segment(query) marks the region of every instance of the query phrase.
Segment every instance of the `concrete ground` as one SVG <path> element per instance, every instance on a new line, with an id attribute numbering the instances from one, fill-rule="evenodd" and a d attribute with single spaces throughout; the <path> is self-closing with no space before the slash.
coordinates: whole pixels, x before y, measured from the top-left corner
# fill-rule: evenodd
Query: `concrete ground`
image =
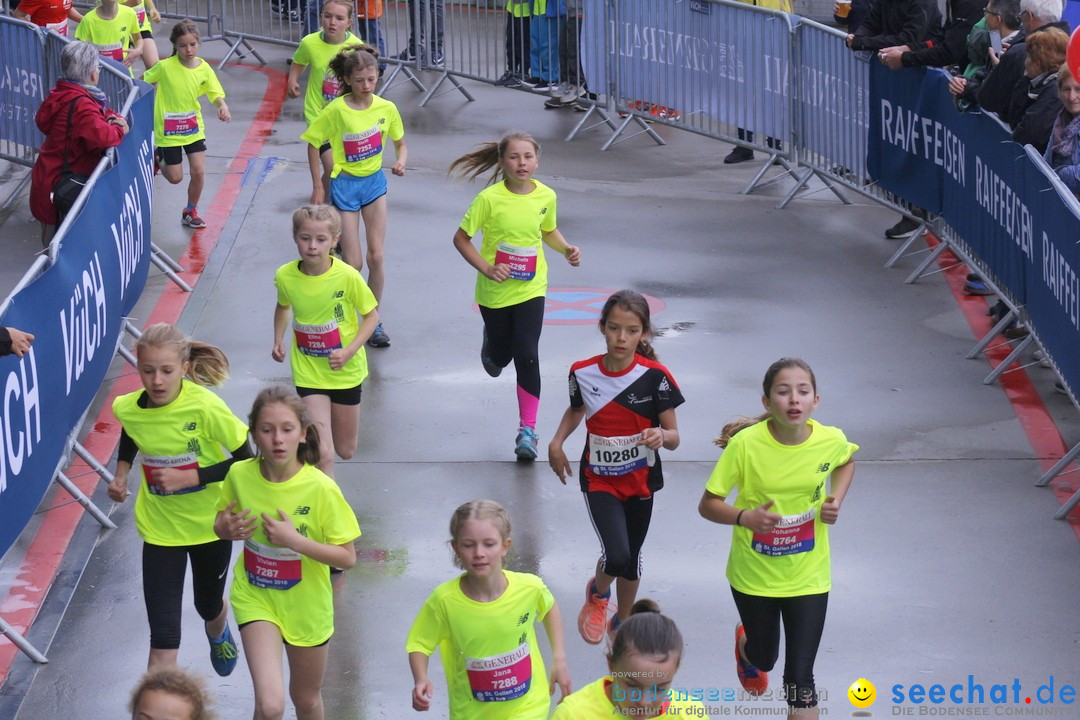
<path id="1" fill-rule="evenodd" d="M 1041 466 L 1001 386 L 983 386 L 987 361 L 963 359 L 975 338 L 942 274 L 904 286 L 911 262 L 889 271 L 881 267 L 895 247 L 880 234 L 896 217 L 865 200 L 843 207 L 827 191 L 811 194 L 782 211 L 773 209 L 788 180 L 748 197 L 738 194 L 757 168 L 721 164 L 729 146 L 663 127 L 664 148 L 639 137 L 602 154 L 598 129 L 569 144 L 562 139 L 580 116 L 569 111 L 545 111 L 539 96 L 470 84 L 476 103 L 449 93 L 420 110 L 415 89 L 402 85 L 386 94 L 403 112 L 410 154 L 407 176 L 389 179 L 388 289 L 381 309 L 393 346 L 370 351 L 357 457 L 337 465 L 338 480 L 361 521 L 360 559 L 340 598 L 325 691 L 328 720 L 410 717 L 405 633 L 429 590 L 455 573 L 446 544 L 448 515 L 460 502 L 485 496 L 506 505 L 515 523 L 512 568 L 542 574 L 567 617 L 566 646 L 576 688 L 606 672 L 602 651 L 580 640 L 573 623 L 599 549 L 576 488 L 560 486 L 545 462 L 513 463 L 516 408 L 511 374 L 492 381 L 479 366 L 480 319 L 472 304 L 473 272 L 454 251 L 450 238 L 478 187 L 446 178 L 451 160 L 512 127 L 530 130 L 544 146 L 538 177 L 558 191 L 560 229 L 584 254 L 579 270 L 552 261 L 551 288 L 608 291 L 630 286 L 660 299 L 658 351 L 688 400 L 678 413 L 683 445 L 665 456 L 666 486 L 657 499 L 640 596 L 655 598 L 686 634 L 686 650 L 676 686 L 720 689 L 737 687 L 730 646 L 736 613 L 723 575 L 731 530 L 702 521 L 695 507 L 719 450 L 710 442 L 726 419 L 758 411 L 762 372 L 778 356 L 801 355 L 816 369 L 821 398 L 817 419 L 841 427 L 859 445 L 857 476 L 832 539 L 834 591 L 816 670 L 828 715 L 848 714 L 847 686 L 863 676 L 877 685 L 876 714 L 888 716 L 893 685 L 1003 684 L 1080 684 L 1080 579 L 1076 536 L 1070 524 L 1050 520 L 1058 505 L 1050 491 L 1032 487 Z M 180 320 L 185 332 L 226 349 L 234 372 L 220 394 L 243 417 L 259 387 L 287 379 L 288 369 L 270 360 L 274 268 L 295 257 L 288 216 L 309 194 L 300 101 L 289 101 L 265 139 L 245 135 L 267 93 L 279 92 L 286 50 L 259 47 L 272 62 L 269 73 L 232 65 L 221 72 L 235 120 L 227 127 L 209 119 L 208 183 L 202 207 L 221 213 L 220 237 Z M 82 527 L 78 547 L 94 549 L 68 608 L 49 606 L 31 635 L 48 646 L 48 666 L 17 659 L 0 694 L 0 719 L 122 717 L 129 690 L 145 668 L 148 638 L 139 577 L 139 545 L 130 502 L 112 509 L 117 531 Z M 604 351 L 594 324 L 547 324 L 541 344 L 544 389 L 538 431 L 549 439 L 566 404 L 565 374 L 572 361 Z M 188 603 L 179 663 L 207 677 L 222 718 L 246 717 L 251 711 L 251 684 L 244 659 L 228 679 L 212 676 L 200 622 Z M 154 242 L 179 257 L 193 234 L 178 224 L 185 188 L 157 182 Z M 28 265 L 37 241 L 23 202 L 0 225 L 6 256 L 0 279 L 10 284 L 14 262 Z M 1068 443 L 1080 440 L 1080 426 L 1063 397 L 1049 392 L 1049 371 L 1029 370 Z M 166 282 L 158 275 L 149 284 L 135 323 L 143 324 Z M 445 681 L 434 663 L 434 717 L 446 717 Z M 255 161 L 238 169 L 232 158 L 244 143 L 264 141 Z M 220 191 L 229 168 L 247 175 L 234 199 Z M 715 702 L 715 713 L 734 714 L 747 703 Z M 571 457 L 581 450 L 581 430 L 567 444 Z M 782 711 L 782 702 L 758 703 L 768 712 Z M 222 46 L 208 44 L 203 56 L 212 59 Z"/>

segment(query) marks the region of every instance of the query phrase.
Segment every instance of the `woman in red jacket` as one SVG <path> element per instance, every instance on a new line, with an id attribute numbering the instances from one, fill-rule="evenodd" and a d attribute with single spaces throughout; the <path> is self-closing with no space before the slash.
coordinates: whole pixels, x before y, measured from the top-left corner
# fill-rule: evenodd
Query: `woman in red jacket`
<path id="1" fill-rule="evenodd" d="M 61 54 L 61 77 L 39 109 L 35 118 L 38 127 L 46 136 L 32 171 L 30 205 L 32 215 L 42 223 L 42 243 L 48 245 L 61 219 L 52 201 L 53 188 L 60 178 L 66 152 L 68 169 L 77 174 L 90 175 L 107 149 L 119 145 L 129 128 L 124 118 L 106 106 L 106 96 L 96 86 L 100 73 L 100 58 L 95 47 L 85 42 L 73 41 L 65 46 Z"/>

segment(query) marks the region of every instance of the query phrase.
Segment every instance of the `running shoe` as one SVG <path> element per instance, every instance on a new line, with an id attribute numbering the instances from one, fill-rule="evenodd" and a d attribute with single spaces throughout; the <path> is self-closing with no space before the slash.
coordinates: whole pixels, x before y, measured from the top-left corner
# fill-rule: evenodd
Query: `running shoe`
<path id="1" fill-rule="evenodd" d="M 745 633 L 744 626 L 740 623 L 736 625 L 735 638 L 735 654 L 739 681 L 746 692 L 752 695 L 761 695 L 768 689 L 768 677 L 766 672 L 760 670 L 744 659 L 741 650 Z"/>
<path id="2" fill-rule="evenodd" d="M 578 620 L 578 630 L 584 641 L 593 645 L 599 644 L 603 640 L 608 624 L 607 612 L 610 601 L 610 589 L 606 595 L 601 595 L 596 592 L 595 576 L 587 581 L 585 602 L 579 613 Z"/>
<path id="3" fill-rule="evenodd" d="M 537 449 L 539 437 L 534 428 L 526 426 L 520 426 L 515 442 L 515 454 L 519 460 L 528 461 L 532 461 L 536 459 L 538 455 Z"/>
<path id="4" fill-rule="evenodd" d="M 206 222 L 197 214 L 197 208 L 193 207 L 190 209 L 186 209 L 182 211 L 182 225 L 193 228 L 198 229 L 206 227 Z"/>
<path id="5" fill-rule="evenodd" d="M 492 377 L 499 377 L 503 368 L 494 363 L 490 355 L 488 336 L 485 328 L 483 332 L 483 338 L 481 352 L 481 362 L 486 372 Z"/>
<path id="6" fill-rule="evenodd" d="M 922 223 L 919 221 L 903 216 L 896 224 L 885 230 L 885 237 L 891 239 L 905 239 L 912 236 Z"/>
<path id="7" fill-rule="evenodd" d="M 368 341 L 368 345 L 374 348 L 382 348 L 389 347 L 391 343 L 390 339 L 386 332 L 383 329 L 381 321 L 376 327 Z"/>
<path id="8" fill-rule="evenodd" d="M 221 677 L 229 676 L 236 667 L 238 655 L 236 645 L 231 634 L 230 628 L 227 623 L 225 629 L 219 641 L 207 635 L 210 646 L 210 653 L 211 663 L 216 673 Z"/>

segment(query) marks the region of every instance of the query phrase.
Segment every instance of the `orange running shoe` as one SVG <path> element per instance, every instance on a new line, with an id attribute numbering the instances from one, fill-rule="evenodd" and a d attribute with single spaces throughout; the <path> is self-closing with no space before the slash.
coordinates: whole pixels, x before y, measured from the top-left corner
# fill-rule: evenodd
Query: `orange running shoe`
<path id="1" fill-rule="evenodd" d="M 754 696 L 763 694 L 768 689 L 768 677 L 766 672 L 760 670 L 744 659 L 741 649 L 746 632 L 743 626 L 740 622 L 736 627 L 735 634 L 735 654 L 739 681 L 746 692 Z"/>
<path id="2" fill-rule="evenodd" d="M 587 643 L 595 645 L 600 644 L 604 637 L 607 626 L 607 613 L 610 600 L 610 589 L 606 596 L 602 596 L 594 592 L 595 586 L 595 577 L 589 579 L 586 589 L 586 599 L 578 617 L 578 627 L 580 635 Z"/>

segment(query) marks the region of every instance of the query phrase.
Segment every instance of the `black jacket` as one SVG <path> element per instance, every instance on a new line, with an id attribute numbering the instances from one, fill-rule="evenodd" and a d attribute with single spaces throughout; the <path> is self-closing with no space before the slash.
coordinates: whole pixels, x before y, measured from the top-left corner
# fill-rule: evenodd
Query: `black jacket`
<path id="1" fill-rule="evenodd" d="M 1013 129 L 1012 139 L 1023 145 L 1030 144 L 1038 150 L 1040 154 L 1045 154 L 1054 123 L 1062 108 L 1058 93 L 1057 72 L 1049 72 L 1028 81 L 1028 88 L 1025 92 L 1021 104 L 1013 106 L 1010 110 L 1010 115 L 1016 122 L 1010 121 L 1010 125 Z"/>
<path id="2" fill-rule="evenodd" d="M 871 3 L 870 11 L 865 21 L 856 29 L 850 46 L 852 50 L 868 50 L 873 51 L 888 47 L 903 45 L 915 46 L 920 45 L 940 27 L 941 17 L 935 0 L 878 0 Z"/>
<path id="3" fill-rule="evenodd" d="M 912 49 L 902 55 L 902 62 L 904 66 L 948 67 L 954 65 L 966 65 L 968 60 L 967 39 L 974 25 L 982 16 L 986 0 L 948 0 L 946 5 L 947 13 L 946 22 L 937 32 L 933 32 L 927 41 L 918 45 L 910 45 Z"/>

